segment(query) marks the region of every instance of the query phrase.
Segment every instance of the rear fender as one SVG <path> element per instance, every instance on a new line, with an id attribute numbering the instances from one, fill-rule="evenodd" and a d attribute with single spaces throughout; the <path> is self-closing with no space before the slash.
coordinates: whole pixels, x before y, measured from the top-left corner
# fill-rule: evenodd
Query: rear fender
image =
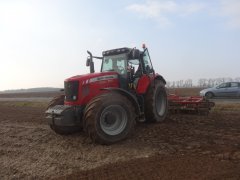
<path id="1" fill-rule="evenodd" d="M 162 81 L 166 86 L 166 81 L 161 75 L 157 74 L 156 73 L 155 80 L 159 80 Z"/>
<path id="2" fill-rule="evenodd" d="M 123 95 L 129 99 L 129 102 L 130 100 L 133 104 L 135 108 L 137 114 L 140 115 L 141 113 L 140 107 L 136 97 L 127 91 L 123 89 L 117 88 L 103 88 L 100 90 L 105 90 L 119 93 Z"/>
<path id="3" fill-rule="evenodd" d="M 155 77 L 152 77 L 151 75 L 151 77 L 147 75 L 143 75 L 138 81 L 137 88 L 136 87 L 136 92 L 139 94 L 145 94 L 147 91 L 149 87 L 149 86 L 153 86 L 154 87 L 155 80 L 159 80 L 165 84 L 166 84 L 166 81 L 161 75 L 157 74 L 156 73 Z"/>
<path id="4" fill-rule="evenodd" d="M 136 91 L 138 94 L 145 94 L 151 82 L 151 81 L 150 77 L 146 75 L 142 75 L 140 79 L 138 81 Z"/>

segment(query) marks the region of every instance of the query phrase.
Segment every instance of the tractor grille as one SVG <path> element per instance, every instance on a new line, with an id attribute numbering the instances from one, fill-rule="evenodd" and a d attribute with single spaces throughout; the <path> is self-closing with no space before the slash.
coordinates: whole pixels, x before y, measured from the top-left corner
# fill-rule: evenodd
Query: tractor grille
<path id="1" fill-rule="evenodd" d="M 64 82 L 65 96 L 67 97 L 65 97 L 66 99 L 64 100 L 69 101 L 76 101 L 78 98 L 79 82 L 77 81 L 67 81 L 69 82 Z"/>

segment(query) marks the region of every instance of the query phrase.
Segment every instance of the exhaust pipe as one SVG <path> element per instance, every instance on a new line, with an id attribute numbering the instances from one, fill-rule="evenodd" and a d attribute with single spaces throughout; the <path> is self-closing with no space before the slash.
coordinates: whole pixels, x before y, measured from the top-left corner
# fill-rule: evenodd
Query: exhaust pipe
<path id="1" fill-rule="evenodd" d="M 90 73 L 94 73 L 95 72 L 94 67 L 93 57 L 91 52 L 89 51 L 86 52 L 89 54 L 89 58 L 88 56 L 86 63 L 86 66 L 90 66 Z"/>

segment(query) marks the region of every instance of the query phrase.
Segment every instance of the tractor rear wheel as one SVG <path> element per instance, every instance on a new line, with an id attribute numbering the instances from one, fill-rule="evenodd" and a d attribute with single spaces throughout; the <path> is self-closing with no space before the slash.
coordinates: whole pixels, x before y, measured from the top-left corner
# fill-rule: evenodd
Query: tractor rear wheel
<path id="1" fill-rule="evenodd" d="M 85 110 L 83 122 L 83 126 L 86 131 L 93 142 L 96 142 L 102 144 L 112 144 L 116 142 L 120 141 L 126 138 L 134 131 L 136 115 L 135 109 L 131 102 L 124 96 L 120 94 L 116 93 L 106 93 L 108 94 L 103 94 L 96 97 L 91 100 L 86 107 Z"/>
<path id="2" fill-rule="evenodd" d="M 58 126 L 54 124 L 50 124 L 50 128 L 56 133 L 61 135 L 65 135 L 72 134 L 80 130 L 80 128 L 78 127 L 72 127 L 62 126 Z M 49 103 L 47 107 L 47 109 L 48 109 L 57 105 L 64 105 L 64 99 L 65 95 L 61 95 L 54 97 Z"/>
<path id="3" fill-rule="evenodd" d="M 155 87 L 153 87 L 150 85 L 148 90 L 145 96 L 145 113 L 146 121 L 149 122 L 160 122 L 164 121 L 167 115 L 168 107 L 167 93 L 163 82 L 158 80 L 155 80 Z"/>

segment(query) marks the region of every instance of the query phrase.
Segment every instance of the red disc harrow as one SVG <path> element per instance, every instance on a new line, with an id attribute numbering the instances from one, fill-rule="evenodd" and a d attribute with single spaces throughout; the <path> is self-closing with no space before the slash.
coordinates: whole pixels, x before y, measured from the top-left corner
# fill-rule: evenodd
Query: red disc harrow
<path id="1" fill-rule="evenodd" d="M 210 101 L 207 99 L 203 97 L 199 96 L 183 97 L 173 94 L 169 94 L 168 96 L 169 108 L 170 112 L 175 113 L 185 112 L 203 114 L 208 114 L 211 109 L 211 108 L 215 106 L 215 103 Z"/>

